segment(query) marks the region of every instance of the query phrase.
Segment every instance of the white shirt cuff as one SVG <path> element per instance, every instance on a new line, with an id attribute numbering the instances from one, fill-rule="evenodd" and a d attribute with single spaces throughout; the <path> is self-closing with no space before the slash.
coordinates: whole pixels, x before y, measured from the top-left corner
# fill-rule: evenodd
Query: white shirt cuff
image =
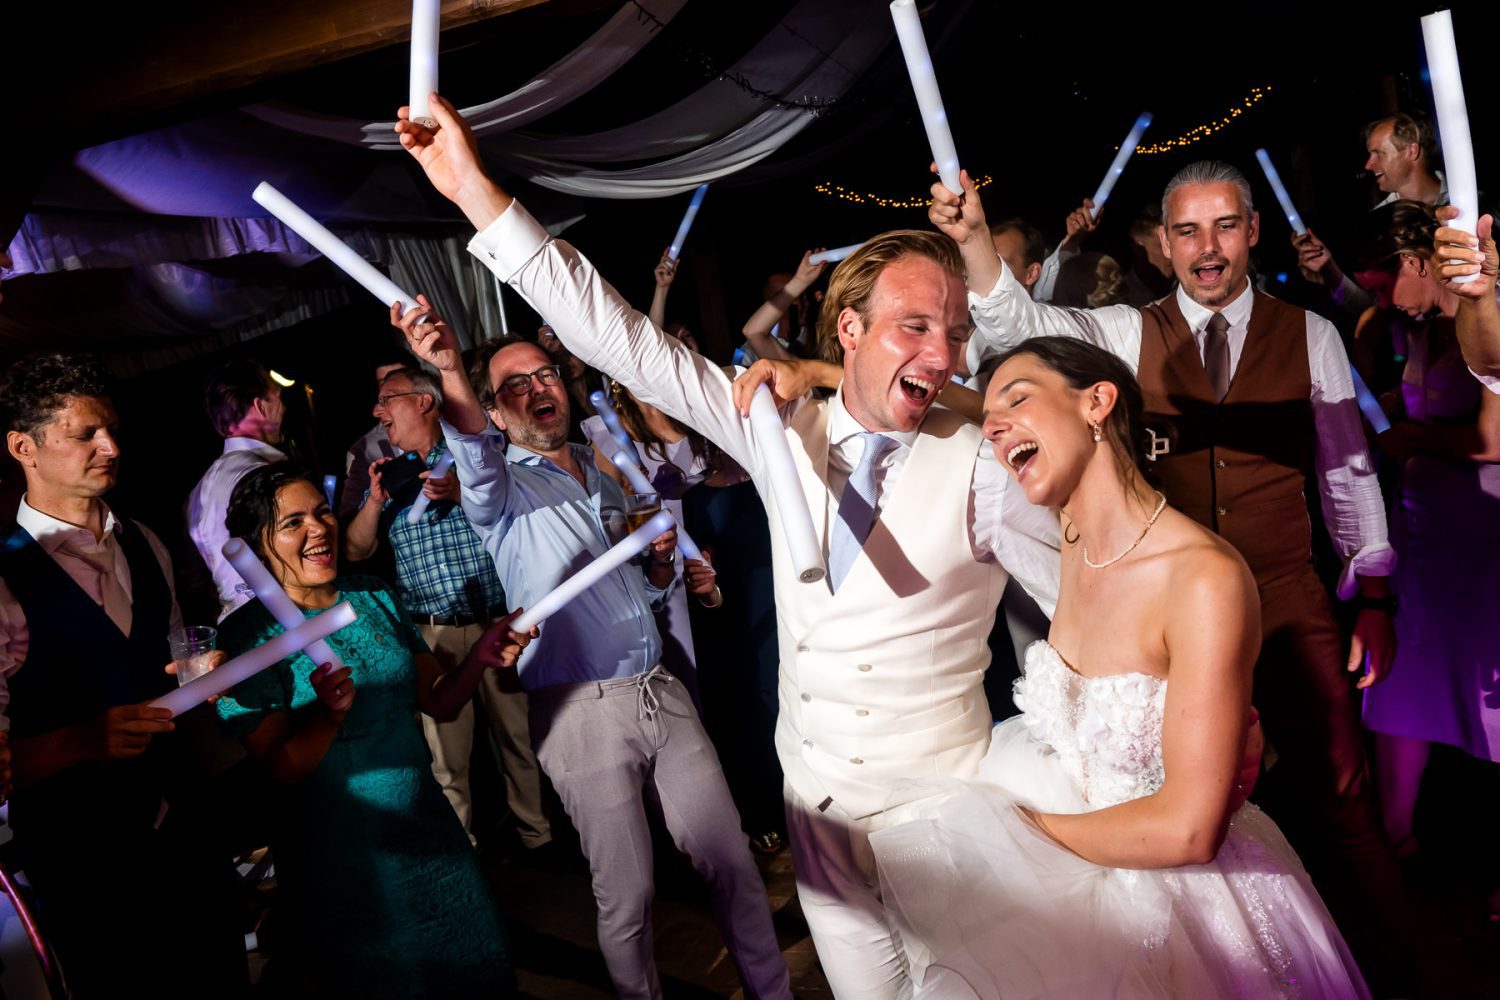
<path id="1" fill-rule="evenodd" d="M 545 228 L 530 215 L 518 201 L 513 200 L 510 206 L 503 212 L 483 231 L 475 235 L 468 245 L 469 252 L 475 256 L 490 262 L 489 268 L 507 283 L 551 238 Z"/>
<path id="2" fill-rule="evenodd" d="M 1358 590 L 1357 576 L 1379 577 L 1391 575 L 1396 567 L 1397 553 L 1387 541 L 1365 546 L 1353 555 L 1342 571 L 1336 589 L 1337 596 L 1343 601 L 1354 597 Z"/>
<path id="3" fill-rule="evenodd" d="M 1470 369 L 1471 372 L 1478 381 L 1490 391 L 1494 393 L 1500 394 L 1500 377 L 1480 375 Z"/>

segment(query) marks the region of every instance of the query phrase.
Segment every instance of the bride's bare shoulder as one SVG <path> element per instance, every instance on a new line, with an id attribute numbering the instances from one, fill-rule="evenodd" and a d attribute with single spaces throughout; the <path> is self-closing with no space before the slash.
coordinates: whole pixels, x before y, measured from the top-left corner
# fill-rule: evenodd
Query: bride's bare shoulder
<path id="1" fill-rule="evenodd" d="M 1163 517 L 1167 546 L 1164 553 L 1171 561 L 1170 575 L 1174 587 L 1195 584 L 1217 589 L 1227 597 L 1243 594 L 1256 595 L 1254 580 L 1242 556 L 1229 542 L 1175 509 L 1168 508 Z"/>

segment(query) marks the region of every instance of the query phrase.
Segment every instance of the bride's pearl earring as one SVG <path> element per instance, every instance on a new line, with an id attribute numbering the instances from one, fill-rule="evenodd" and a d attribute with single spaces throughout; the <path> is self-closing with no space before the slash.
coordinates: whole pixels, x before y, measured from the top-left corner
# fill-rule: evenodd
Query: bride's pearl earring
<path id="1" fill-rule="evenodd" d="M 1103 438 L 1100 426 L 1097 422 L 1090 424 L 1093 441 L 1097 443 L 1101 442 Z"/>

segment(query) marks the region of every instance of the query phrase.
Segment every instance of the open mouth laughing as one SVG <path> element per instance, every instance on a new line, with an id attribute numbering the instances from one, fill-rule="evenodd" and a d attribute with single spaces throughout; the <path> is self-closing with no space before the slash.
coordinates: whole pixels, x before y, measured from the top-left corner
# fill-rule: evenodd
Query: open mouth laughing
<path id="1" fill-rule="evenodd" d="M 923 406 L 935 399 L 938 391 L 939 382 L 911 375 L 904 375 L 898 380 L 904 397 L 915 406 Z"/>
<path id="2" fill-rule="evenodd" d="M 1228 264 L 1227 260 L 1220 258 L 1214 258 L 1200 262 L 1191 271 L 1201 286 L 1212 287 L 1221 283 Z"/>
<path id="3" fill-rule="evenodd" d="M 302 557 L 304 561 L 315 566 L 324 567 L 331 566 L 333 562 L 333 552 L 331 546 L 324 542 L 319 542 L 306 548 L 302 552 Z"/>
<path id="4" fill-rule="evenodd" d="M 1037 442 L 1028 440 L 1023 440 L 1012 443 L 1004 454 L 1006 463 L 1020 480 L 1024 470 L 1038 452 L 1039 446 Z"/>

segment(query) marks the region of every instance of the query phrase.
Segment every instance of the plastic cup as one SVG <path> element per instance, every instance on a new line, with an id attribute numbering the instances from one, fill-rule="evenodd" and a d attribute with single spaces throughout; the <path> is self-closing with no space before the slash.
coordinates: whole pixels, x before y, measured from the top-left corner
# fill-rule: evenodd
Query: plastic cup
<path id="1" fill-rule="evenodd" d="M 172 631 L 168 637 L 172 660 L 176 665 L 176 677 L 179 687 L 209 671 L 213 651 L 216 649 L 217 629 L 207 626 L 187 626 Z"/>

